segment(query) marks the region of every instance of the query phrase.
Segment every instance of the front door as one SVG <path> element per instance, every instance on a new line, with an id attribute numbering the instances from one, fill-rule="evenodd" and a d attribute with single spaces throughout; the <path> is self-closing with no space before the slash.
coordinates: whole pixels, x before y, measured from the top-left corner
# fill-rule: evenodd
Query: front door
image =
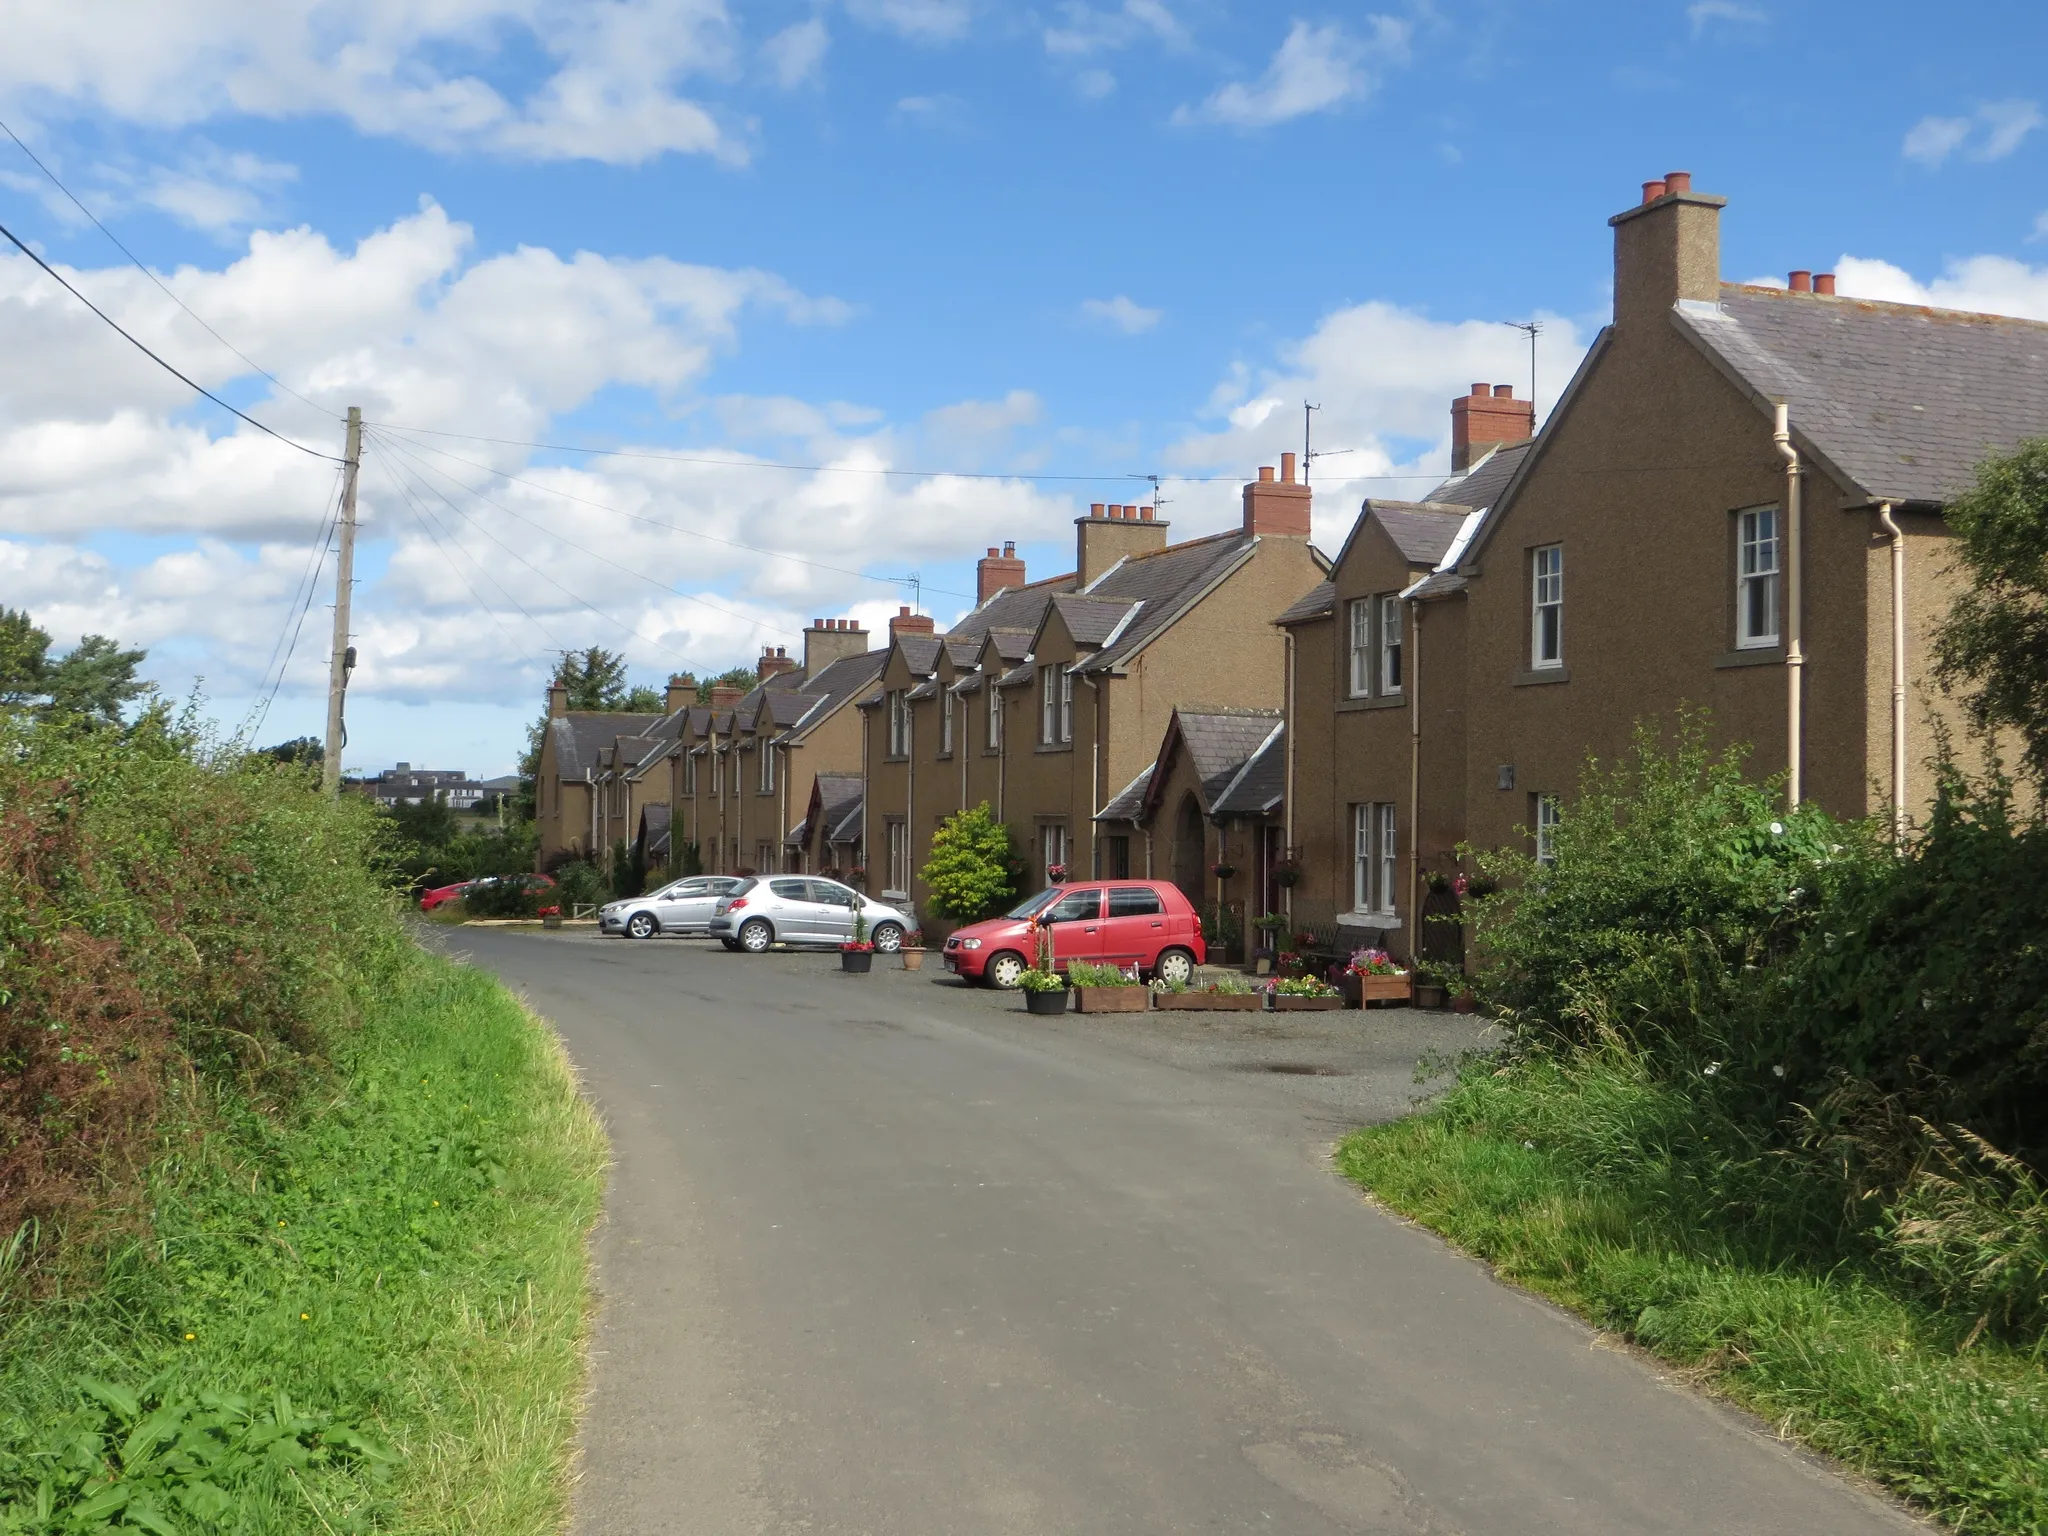
<path id="1" fill-rule="evenodd" d="M 1040 920 L 1053 933 L 1055 965 L 1061 968 L 1076 960 L 1095 962 L 1102 960 L 1101 908 L 1102 895 L 1100 887 L 1088 887 L 1066 893 L 1046 911 Z"/>

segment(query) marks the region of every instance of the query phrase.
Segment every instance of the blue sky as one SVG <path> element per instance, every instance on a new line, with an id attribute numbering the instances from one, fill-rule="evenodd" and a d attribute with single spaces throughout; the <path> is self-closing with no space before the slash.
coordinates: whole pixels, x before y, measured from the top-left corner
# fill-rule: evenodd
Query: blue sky
<path id="1" fill-rule="evenodd" d="M 643 678 L 743 661 L 825 613 L 882 621 L 900 595 L 883 577 L 917 571 L 942 622 L 959 611 L 982 545 L 1014 537 L 1038 573 L 1064 569 L 1074 513 L 1091 500 L 1141 500 L 1147 473 L 1217 478 L 1166 482 L 1177 535 L 1225 526 L 1239 479 L 1299 440 L 1303 398 L 1320 402 L 1318 479 L 1318 540 L 1335 548 L 1362 494 L 1418 493 L 1443 466 L 1450 397 L 1481 377 L 1527 387 L 1525 343 L 1501 321 L 1540 318 L 1539 403 L 1547 404 L 1608 312 L 1609 216 L 1668 168 L 1725 197 L 1724 276 L 1839 269 L 1844 291 L 2048 317 L 2048 181 L 2038 65 L 2048 39 L 2041 7 L 1698 3 L 1268 7 L 1195 0 L 1025 6 L 981 0 L 760 4 L 450 0 L 436 7 L 329 4 L 51 7 L 1 0 L 0 115 L 201 318 L 282 382 L 256 374 L 127 264 L 10 143 L 0 142 L 0 218 L 178 365 L 272 425 L 333 453 L 347 402 L 381 422 L 366 466 L 350 767 L 407 759 L 494 773 L 510 766 L 555 645 L 623 645 Z M 327 617 L 320 594 L 282 671 L 272 664 L 332 491 L 331 467 L 261 441 L 129 352 L 23 258 L 0 259 L 0 600 L 33 609 L 65 642 L 90 629 L 146 644 L 166 690 L 203 689 L 229 730 L 278 682 L 259 739 L 319 731 Z M 426 432 L 613 446 L 720 462 L 579 457 Z M 1094 479 L 917 479 L 877 468 Z"/>

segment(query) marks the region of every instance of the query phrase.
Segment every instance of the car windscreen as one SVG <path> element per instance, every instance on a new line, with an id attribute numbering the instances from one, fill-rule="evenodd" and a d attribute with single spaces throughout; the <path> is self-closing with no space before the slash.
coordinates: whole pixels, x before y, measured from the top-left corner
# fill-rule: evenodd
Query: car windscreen
<path id="1" fill-rule="evenodd" d="M 1062 895 L 1061 888 L 1056 887 L 1037 894 L 1010 911 L 1007 916 L 1013 919 L 1022 919 L 1034 916 L 1047 905 Z"/>

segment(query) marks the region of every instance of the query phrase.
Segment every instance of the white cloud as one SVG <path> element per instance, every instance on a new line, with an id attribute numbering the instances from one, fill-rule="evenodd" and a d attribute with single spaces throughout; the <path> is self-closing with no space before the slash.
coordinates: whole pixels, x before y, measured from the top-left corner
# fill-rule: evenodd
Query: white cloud
<path id="1" fill-rule="evenodd" d="M 2031 232 L 2027 238 L 2029 243 L 2048 240 L 2048 211 L 2044 211 L 2036 217 Z"/>
<path id="2" fill-rule="evenodd" d="M 0 102 L 19 103 L 39 114 L 96 111 L 156 127 L 178 127 L 237 114 L 278 120 L 310 115 L 339 114 L 362 133 L 395 136 L 441 150 L 478 149 L 544 160 L 579 157 L 631 164 L 671 151 L 744 156 L 707 108 L 676 90 L 686 75 L 723 75 L 731 65 L 730 24 L 721 0 L 439 0 L 427 5 L 347 4 L 340 0 L 281 0 L 263 7 L 221 0 L 169 5 L 117 1 L 103 6 L 17 5 L 7 8 L 8 47 L 0 53 Z M 510 97 L 486 75 L 496 67 L 509 78 L 527 52 L 544 56 L 551 71 L 523 98 Z"/>
<path id="3" fill-rule="evenodd" d="M 1734 0 L 1696 0 L 1685 9 L 1693 38 L 1699 39 L 1715 27 L 1742 28 L 1760 25 L 1768 20 L 1767 14 L 1759 7 Z"/>
<path id="4" fill-rule="evenodd" d="M 1027 391 L 940 408 L 900 430 L 861 403 L 719 396 L 707 387 L 746 322 L 834 323 L 847 306 L 800 293 L 771 273 L 529 248 L 478 257 L 470 230 L 430 203 L 345 250 L 309 230 L 256 233 L 222 270 L 187 267 L 163 276 L 182 299 L 319 408 L 270 392 L 130 267 L 65 272 L 86 294 L 209 387 L 256 395 L 251 412 L 325 452 L 338 451 L 340 408 L 358 402 L 371 422 L 546 442 L 556 419 L 607 391 L 641 391 L 722 446 L 696 450 L 618 443 L 638 456 L 541 465 L 519 447 L 373 425 L 362 478 L 355 704 L 363 712 L 425 702 L 529 712 L 551 649 L 596 642 L 624 650 L 640 676 L 732 665 L 768 643 L 794 644 L 808 615 L 852 611 L 893 591 L 849 572 L 938 565 L 982 544 L 1065 523 L 1071 507 L 1019 481 L 903 478 L 878 472 L 934 458 L 1016 461 L 1017 438 L 1042 421 L 1043 404 Z M 202 673 L 215 697 L 244 701 L 258 688 L 335 488 L 335 470 L 244 428 L 215 438 L 195 423 L 192 394 L 137 354 L 24 259 L 0 261 L 0 332 L 44 363 L 36 380 L 0 371 L 0 588 L 64 639 L 93 630 L 152 648 L 151 673 L 180 694 Z M 314 612 L 286 683 L 274 736 L 317 726 L 326 636 Z M 828 469 L 792 472 L 762 461 L 795 458 Z"/>
<path id="5" fill-rule="evenodd" d="M 914 95 L 901 98 L 893 105 L 892 116 L 897 122 L 927 126 L 935 126 L 956 121 L 962 108 L 961 100 L 954 95 L 942 93 L 933 95 Z"/>
<path id="6" fill-rule="evenodd" d="M 1117 83 L 1115 75 L 1109 71 L 1100 68 L 1081 71 L 1074 79 L 1075 90 L 1086 100 L 1101 100 L 1114 93 Z"/>
<path id="7" fill-rule="evenodd" d="M 1044 30 L 1043 42 L 1048 54 L 1056 56 L 1087 56 L 1098 52 L 1119 49 L 1144 40 L 1155 40 L 1174 47 L 1186 47 L 1190 40 L 1186 30 L 1165 5 L 1156 0 L 1126 0 L 1114 9 L 1101 9 L 1072 0 L 1060 7 L 1061 22 Z"/>
<path id="8" fill-rule="evenodd" d="M 1924 283 L 1896 265 L 1881 260 L 1844 255 L 1837 264 L 1837 293 L 1847 296 L 2048 321 L 2048 267 L 2033 267 L 2009 257 L 1986 254 L 1949 261 L 1940 275 Z"/>
<path id="9" fill-rule="evenodd" d="M 1264 128 L 1308 114 L 1329 110 L 1367 95 L 1377 85 L 1376 67 L 1406 62 L 1412 28 L 1407 21 L 1379 15 L 1369 17 L 1370 36 L 1357 38 L 1335 23 L 1315 25 L 1297 19 L 1262 76 L 1253 84 L 1232 81 L 1197 106 L 1179 108 L 1173 116 L 1176 123 L 1213 122 L 1243 128 Z"/>
<path id="10" fill-rule="evenodd" d="M 1127 296 L 1120 294 L 1109 300 L 1089 299 L 1082 303 L 1081 312 L 1087 320 L 1106 325 L 1126 335 L 1139 334 L 1156 326 L 1163 314 L 1162 310 L 1140 306 Z"/>
<path id="11" fill-rule="evenodd" d="M 1925 116 L 1906 133 L 1901 149 L 1903 156 L 1933 168 L 1940 165 L 1975 136 L 1967 152 L 1968 158 L 1985 163 L 2002 159 L 2014 152 L 2027 135 L 2044 122 L 2038 103 L 2030 100 L 2009 100 L 1982 104 L 1973 117 Z"/>
<path id="12" fill-rule="evenodd" d="M 968 33 L 972 19 L 971 0 L 849 0 L 848 11 L 855 19 L 874 27 L 893 32 L 912 41 L 924 43 L 944 43 L 958 41 Z"/>
<path id="13" fill-rule="evenodd" d="M 1166 456 L 1176 470 L 1234 476 L 1302 445 L 1304 399 L 1318 403 L 1313 436 L 1320 457 L 1312 465 L 1317 543 L 1328 550 L 1338 547 L 1365 496 L 1415 500 L 1448 472 L 1450 404 L 1477 380 L 1512 382 L 1517 396 L 1526 398 L 1530 356 L 1525 338 L 1494 320 L 1439 321 L 1382 300 L 1331 312 L 1308 337 L 1287 344 L 1265 365 L 1236 361 L 1212 390 L 1207 411 L 1220 424 L 1183 435 Z M 1545 314 L 1540 357 L 1541 405 L 1547 406 L 1575 369 L 1587 344 L 1571 320 Z M 1221 483 L 1172 485 L 1183 506 L 1174 516 L 1194 531 L 1226 524 L 1236 513 L 1237 489 L 1233 477 Z"/>
<path id="14" fill-rule="evenodd" d="M 829 37 L 822 18 L 814 17 L 806 21 L 792 25 L 775 34 L 763 44 L 762 53 L 776 82 L 782 89 L 791 90 L 820 77 Z"/>

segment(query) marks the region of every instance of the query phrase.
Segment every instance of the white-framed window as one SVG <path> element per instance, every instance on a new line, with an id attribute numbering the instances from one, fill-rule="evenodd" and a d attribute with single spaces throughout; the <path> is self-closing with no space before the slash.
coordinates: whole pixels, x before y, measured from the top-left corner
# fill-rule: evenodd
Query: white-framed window
<path id="1" fill-rule="evenodd" d="M 1378 655 L 1378 690 L 1383 695 L 1400 695 L 1403 685 L 1403 649 L 1404 627 L 1399 594 L 1385 594 L 1378 598 L 1377 629 Z"/>
<path id="2" fill-rule="evenodd" d="M 1559 795 L 1539 793 L 1533 796 L 1535 856 L 1539 863 L 1547 865 L 1556 862 L 1555 835 L 1561 818 L 1562 802 Z"/>
<path id="3" fill-rule="evenodd" d="M 1532 551 L 1531 667 L 1535 669 L 1562 667 L 1562 614 L 1564 586 L 1564 558 L 1561 544 L 1538 547 Z"/>
<path id="4" fill-rule="evenodd" d="M 1372 634 L 1373 598 L 1359 598 L 1348 604 L 1349 633 L 1348 652 L 1349 659 L 1348 692 L 1351 697 L 1364 697 L 1370 693 L 1372 682 Z"/>
<path id="5" fill-rule="evenodd" d="M 684 755 L 684 794 L 695 796 L 698 790 L 698 758 L 692 750 Z"/>
<path id="6" fill-rule="evenodd" d="M 1767 507 L 1742 511 L 1737 517 L 1737 565 L 1736 596 L 1738 649 L 1774 647 L 1779 641 L 1779 602 L 1781 559 L 1778 509 Z"/>
<path id="7" fill-rule="evenodd" d="M 1001 693 L 996 684 L 995 676 L 991 673 L 985 682 L 986 700 L 986 746 L 991 751 L 1000 750 L 1002 743 L 1002 706 Z"/>
<path id="8" fill-rule="evenodd" d="M 1069 861 L 1069 849 L 1068 827 L 1063 823 L 1043 823 L 1040 828 L 1041 869 L 1048 881 L 1052 879 L 1051 871 L 1055 868 L 1065 869 Z"/>
<path id="9" fill-rule="evenodd" d="M 910 736 L 909 707 L 905 690 L 890 690 L 887 695 L 888 721 L 888 755 L 892 757 L 908 756 Z"/>
<path id="10" fill-rule="evenodd" d="M 714 796 L 721 794 L 723 789 L 723 752 L 714 744 L 709 748 L 712 764 L 712 792 Z"/>
<path id="11" fill-rule="evenodd" d="M 772 793 L 775 787 L 775 768 L 776 750 L 772 743 L 762 740 L 756 747 L 759 755 L 758 786 L 761 793 Z"/>
<path id="12" fill-rule="evenodd" d="M 910 836 L 907 822 L 899 818 L 890 818 L 887 822 L 887 889 L 893 892 L 907 892 L 910 861 Z"/>
<path id="13" fill-rule="evenodd" d="M 1041 744 L 1069 743 L 1072 738 L 1072 701 L 1073 679 L 1065 667 L 1059 664 L 1049 664 L 1039 668 L 1041 719 Z"/>
<path id="14" fill-rule="evenodd" d="M 950 755 L 954 749 L 954 733 L 956 697 L 950 688 L 943 688 L 941 694 L 941 730 L 940 751 L 941 755 Z"/>
<path id="15" fill-rule="evenodd" d="M 1361 913 L 1390 914 L 1396 910 L 1398 852 L 1397 808 L 1394 803 L 1356 803 L 1351 806 L 1353 890 L 1353 910 Z"/>

